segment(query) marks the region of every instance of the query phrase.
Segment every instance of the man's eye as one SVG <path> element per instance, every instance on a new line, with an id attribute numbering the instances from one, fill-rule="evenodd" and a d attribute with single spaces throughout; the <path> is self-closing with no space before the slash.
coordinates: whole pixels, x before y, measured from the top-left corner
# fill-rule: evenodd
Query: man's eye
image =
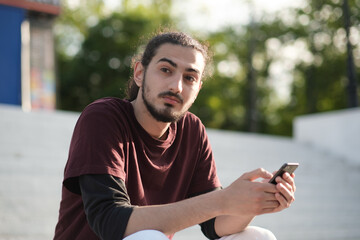
<path id="1" fill-rule="evenodd" d="M 196 80 L 194 77 L 190 76 L 186 76 L 185 79 L 191 82 L 197 81 Z"/>
<path id="2" fill-rule="evenodd" d="M 161 68 L 160 70 L 165 73 L 169 73 L 171 71 L 167 68 Z"/>

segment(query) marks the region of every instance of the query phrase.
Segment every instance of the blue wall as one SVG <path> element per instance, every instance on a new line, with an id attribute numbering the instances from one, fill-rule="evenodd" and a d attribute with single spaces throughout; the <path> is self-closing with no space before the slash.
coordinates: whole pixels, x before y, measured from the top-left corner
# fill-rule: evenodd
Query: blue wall
<path id="1" fill-rule="evenodd" d="M 0 103 L 12 104 L 17 105 L 21 105 L 21 24 L 25 17 L 25 10 L 18 8 L 0 5 Z"/>

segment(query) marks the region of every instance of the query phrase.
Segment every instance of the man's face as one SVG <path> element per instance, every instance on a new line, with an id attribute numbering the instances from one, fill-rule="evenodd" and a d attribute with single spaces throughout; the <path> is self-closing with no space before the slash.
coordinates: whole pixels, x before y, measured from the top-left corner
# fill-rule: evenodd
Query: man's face
<path id="1" fill-rule="evenodd" d="M 179 45 L 169 44 L 162 44 L 157 51 L 144 73 L 141 91 L 143 101 L 147 109 L 150 113 L 157 121 L 166 122 L 174 122 L 181 118 L 191 106 L 195 100 L 202 84 L 201 78 L 205 65 L 204 56 L 198 51 L 189 47 L 183 47 Z"/>

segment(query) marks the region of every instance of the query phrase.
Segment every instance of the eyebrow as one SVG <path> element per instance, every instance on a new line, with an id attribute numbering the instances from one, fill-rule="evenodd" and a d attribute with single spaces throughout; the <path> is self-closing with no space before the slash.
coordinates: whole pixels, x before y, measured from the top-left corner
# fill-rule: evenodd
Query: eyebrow
<path id="1" fill-rule="evenodd" d="M 172 66 L 176 68 L 178 66 L 175 62 L 170 59 L 166 58 L 162 58 L 158 60 L 158 64 L 160 62 L 166 62 L 170 64 Z M 186 68 L 186 71 L 190 72 L 194 72 L 200 75 L 200 71 L 196 69 L 192 68 Z"/>

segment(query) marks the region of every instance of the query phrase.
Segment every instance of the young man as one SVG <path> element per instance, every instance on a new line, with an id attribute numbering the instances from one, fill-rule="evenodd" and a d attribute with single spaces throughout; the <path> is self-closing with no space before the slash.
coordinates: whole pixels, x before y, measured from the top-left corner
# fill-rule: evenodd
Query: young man
<path id="1" fill-rule="evenodd" d="M 55 239 L 124 239 L 128 240 L 143 239 L 169 239 L 175 232 L 200 223 L 203 232 L 209 239 L 216 239 L 224 236 L 228 239 L 276 239 L 271 233 L 264 229 L 248 226 L 254 217 L 261 214 L 278 212 L 290 206 L 294 199 L 295 186 L 293 175 L 285 174 L 277 179 L 277 185 L 264 182 L 254 181 L 259 178 L 268 179 L 273 175 L 261 168 L 243 175 L 226 188 L 222 190 L 217 175 L 211 147 L 204 127 L 199 119 L 188 111 L 200 91 L 207 59 L 207 48 L 184 33 L 171 32 L 160 34 L 150 40 L 140 61 L 134 64 L 133 78 L 130 80 L 127 100 L 112 98 L 101 99 L 89 105 L 82 113 L 76 125 L 70 147 L 68 160 L 65 170 L 59 220 L 55 233 Z"/>

